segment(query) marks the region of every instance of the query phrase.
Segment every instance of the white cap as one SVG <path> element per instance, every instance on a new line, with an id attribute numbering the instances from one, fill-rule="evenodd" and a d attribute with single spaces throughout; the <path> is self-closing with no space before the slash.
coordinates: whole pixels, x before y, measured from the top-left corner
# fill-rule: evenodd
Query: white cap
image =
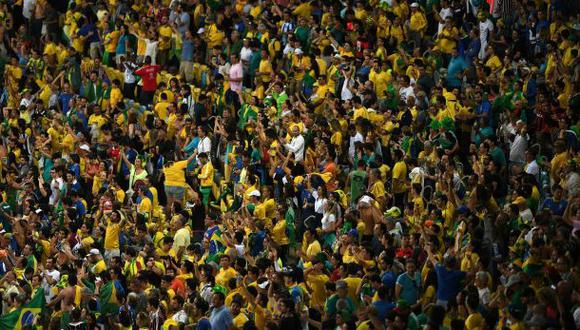
<path id="1" fill-rule="evenodd" d="M 81 150 L 84 150 L 88 152 L 90 151 L 90 147 L 86 144 L 84 144 L 79 147 Z"/>
<path id="2" fill-rule="evenodd" d="M 373 201 L 373 200 L 370 196 L 366 195 L 362 197 L 359 200 L 359 204 L 366 204 L 370 205 Z"/>
<path id="3" fill-rule="evenodd" d="M 261 195 L 261 194 L 258 190 L 254 190 L 249 193 L 250 198 L 251 196 L 260 197 Z"/>
<path id="4" fill-rule="evenodd" d="M 197 34 L 202 34 L 206 31 L 205 28 L 202 27 L 197 30 Z"/>
<path id="5" fill-rule="evenodd" d="M 418 8 L 419 6 L 420 5 L 416 2 L 413 3 L 409 6 L 412 8 Z"/>
<path id="6" fill-rule="evenodd" d="M 295 49 L 295 54 L 299 55 L 303 54 L 303 52 L 300 48 L 296 48 L 298 49 Z"/>
<path id="7" fill-rule="evenodd" d="M 94 248 L 90 250 L 88 256 L 95 255 L 100 255 L 100 251 L 98 249 Z"/>

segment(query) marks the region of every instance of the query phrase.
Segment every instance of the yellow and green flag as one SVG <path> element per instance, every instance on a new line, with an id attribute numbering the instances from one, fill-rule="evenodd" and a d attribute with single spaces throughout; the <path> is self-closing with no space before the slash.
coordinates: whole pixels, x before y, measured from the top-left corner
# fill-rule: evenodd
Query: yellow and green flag
<path id="1" fill-rule="evenodd" d="M 0 317 L 0 329 L 12 329 L 19 330 L 26 327 L 34 326 L 36 319 L 40 316 L 45 305 L 45 294 L 43 288 L 38 288 L 35 292 L 29 302 L 22 307 L 18 309 Z"/>
<path id="2" fill-rule="evenodd" d="M 113 280 L 108 282 L 100 289 L 99 298 L 99 302 L 101 313 L 102 315 L 111 314 L 118 314 L 120 304 L 117 298 L 117 294 L 125 291 L 118 280 Z"/>

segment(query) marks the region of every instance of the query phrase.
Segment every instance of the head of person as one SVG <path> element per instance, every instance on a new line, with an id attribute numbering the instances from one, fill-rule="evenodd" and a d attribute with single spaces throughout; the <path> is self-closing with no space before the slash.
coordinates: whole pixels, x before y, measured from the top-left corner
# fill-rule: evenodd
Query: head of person
<path id="1" fill-rule="evenodd" d="M 229 268 L 231 263 L 231 259 L 229 255 L 225 254 L 221 256 L 219 260 L 220 263 L 220 267 L 222 267 L 222 269 L 227 269 Z"/>
<path id="2" fill-rule="evenodd" d="M 208 161 L 208 157 L 207 153 L 203 152 L 198 155 L 198 157 L 199 161 L 203 164 L 205 165 Z"/>
<path id="3" fill-rule="evenodd" d="M 219 308 L 224 305 L 225 297 L 223 293 L 221 292 L 214 292 L 211 299 L 213 307 L 215 308 Z"/>

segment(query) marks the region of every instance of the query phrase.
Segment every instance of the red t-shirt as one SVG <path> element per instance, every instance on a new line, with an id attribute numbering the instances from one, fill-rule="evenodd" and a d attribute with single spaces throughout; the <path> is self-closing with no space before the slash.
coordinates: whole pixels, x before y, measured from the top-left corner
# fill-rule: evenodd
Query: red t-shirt
<path id="1" fill-rule="evenodd" d="M 157 87 L 157 74 L 159 70 L 159 65 L 147 65 L 134 72 L 141 77 L 143 83 L 142 90 L 148 92 L 154 92 Z"/>

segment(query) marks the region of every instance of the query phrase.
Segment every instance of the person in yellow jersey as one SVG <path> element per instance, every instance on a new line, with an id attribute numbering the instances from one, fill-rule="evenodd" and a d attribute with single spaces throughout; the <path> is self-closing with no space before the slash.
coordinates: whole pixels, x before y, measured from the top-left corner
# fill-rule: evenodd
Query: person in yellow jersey
<path id="1" fill-rule="evenodd" d="M 141 215 L 147 220 L 151 219 L 153 209 L 152 202 L 147 193 L 147 187 L 143 186 L 137 189 L 139 190 L 137 191 L 138 195 L 137 199 L 139 202 L 137 206 L 137 214 Z"/>
<path id="2" fill-rule="evenodd" d="M 105 253 L 104 255 L 106 261 L 113 257 L 120 256 L 120 233 L 125 223 L 125 217 L 122 217 L 120 211 L 112 211 L 105 219 L 101 218 L 104 222 L 102 225 L 105 226 L 105 232 L 104 245 Z"/>
<path id="3" fill-rule="evenodd" d="M 250 320 L 246 313 L 242 311 L 243 301 L 243 297 L 242 299 L 240 295 L 236 295 L 233 300 L 230 308 L 233 318 L 233 324 L 236 329 L 243 329 L 245 324 Z"/>
<path id="4" fill-rule="evenodd" d="M 325 274 L 324 267 L 325 265 L 323 261 L 317 258 L 313 262 L 313 266 L 305 270 L 304 273 L 305 280 L 311 294 L 310 307 L 319 309 L 323 309 L 326 299 L 326 295 L 325 284 L 331 279 Z"/>
<path id="5" fill-rule="evenodd" d="M 165 192 L 167 201 L 167 205 L 172 205 L 174 201 L 182 202 L 184 197 L 186 187 L 188 186 L 185 179 L 185 170 L 192 161 L 196 159 L 196 155 L 195 153 L 185 160 L 180 161 L 172 163 L 168 163 L 163 169 L 163 172 L 165 176 Z"/>
<path id="6" fill-rule="evenodd" d="M 223 254 L 219 259 L 219 264 L 220 268 L 218 272 L 215 277 L 215 283 L 225 288 L 230 280 L 238 276 L 238 272 L 230 266 L 231 262 L 231 256 Z"/>
<path id="7" fill-rule="evenodd" d="M 405 196 L 407 188 L 407 166 L 405 161 L 403 152 L 398 149 L 394 151 L 395 164 L 392 170 L 392 189 L 394 201 L 394 205 L 402 209 L 404 204 Z"/>
<path id="8" fill-rule="evenodd" d="M 459 40 L 459 32 L 457 28 L 453 24 L 453 19 L 449 17 L 445 19 L 445 23 L 442 30 L 438 35 L 437 40 L 437 46 L 442 53 L 448 54 L 452 54 L 457 47 L 457 43 Z"/>
<path id="9" fill-rule="evenodd" d="M 161 65 L 165 65 L 169 58 L 169 54 L 171 46 L 173 31 L 168 21 L 169 19 L 167 15 L 163 15 L 161 18 L 161 24 L 158 28 L 158 33 L 160 38 L 159 41 L 157 57 L 157 64 Z"/>
<path id="10" fill-rule="evenodd" d="M 186 219 L 184 215 L 178 214 L 172 221 L 173 228 L 175 232 L 174 237 L 173 248 L 176 252 L 177 256 L 181 256 L 185 250 L 190 244 L 190 239 L 191 234 L 189 229 L 185 226 Z"/>
<path id="11" fill-rule="evenodd" d="M 202 165 L 201 170 L 197 177 L 200 181 L 200 189 L 202 196 L 202 202 L 206 210 L 208 209 L 210 197 L 211 196 L 214 182 L 214 168 L 211 161 L 209 159 L 208 154 L 202 152 L 198 156 L 198 160 Z"/>
<path id="12" fill-rule="evenodd" d="M 427 20 L 422 10 L 417 2 L 413 2 L 410 6 L 411 10 L 411 13 L 409 27 L 410 37 L 415 43 L 414 47 L 416 48 L 421 47 L 422 40 L 423 36 L 426 31 L 427 27 Z"/>
<path id="13" fill-rule="evenodd" d="M 89 253 L 87 256 L 87 260 L 90 264 L 91 266 L 89 270 L 90 270 L 90 272 L 98 276 L 102 273 L 102 272 L 107 270 L 107 267 L 105 261 L 101 255 L 100 251 L 94 248 L 89 251 Z"/>

